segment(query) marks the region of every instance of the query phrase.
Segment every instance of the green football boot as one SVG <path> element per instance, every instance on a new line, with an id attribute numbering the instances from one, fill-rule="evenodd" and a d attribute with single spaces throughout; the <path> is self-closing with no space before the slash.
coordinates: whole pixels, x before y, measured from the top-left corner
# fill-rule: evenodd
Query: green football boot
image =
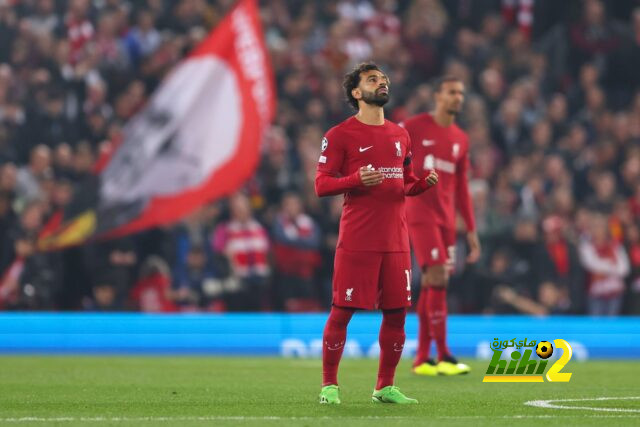
<path id="1" fill-rule="evenodd" d="M 387 386 L 379 390 L 374 390 L 372 397 L 372 401 L 376 403 L 384 403 L 407 404 L 417 404 L 418 402 L 416 399 L 408 398 L 400 391 L 398 387 L 394 386 Z"/>
<path id="2" fill-rule="evenodd" d="M 341 402 L 339 396 L 339 387 L 336 385 L 330 385 L 322 387 L 319 397 L 319 402 L 322 404 L 340 404 Z"/>

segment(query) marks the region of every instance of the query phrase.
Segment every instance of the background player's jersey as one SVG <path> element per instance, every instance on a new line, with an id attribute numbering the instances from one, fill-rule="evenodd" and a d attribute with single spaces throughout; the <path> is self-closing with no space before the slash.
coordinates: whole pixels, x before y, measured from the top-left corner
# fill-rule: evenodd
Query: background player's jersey
<path id="1" fill-rule="evenodd" d="M 322 151 L 318 166 L 318 173 L 325 173 L 335 177 L 346 177 L 353 176 L 355 184 L 345 194 L 337 247 L 354 251 L 400 252 L 409 252 L 408 232 L 405 209 L 405 183 L 417 182 L 411 170 L 410 140 L 406 130 L 387 120 L 380 126 L 367 125 L 352 117 L 327 132 L 322 144 Z M 369 187 L 362 185 L 356 175 L 360 167 L 370 165 L 377 170 L 382 172 L 385 178 L 381 184 Z"/>
<path id="2" fill-rule="evenodd" d="M 455 227 L 456 206 L 460 212 L 468 231 L 475 230 L 475 223 L 471 201 L 468 188 L 467 173 L 469 166 L 469 160 L 468 151 L 469 147 L 467 134 L 454 124 L 447 127 L 439 126 L 430 114 L 424 113 L 411 117 L 401 124 L 408 132 L 412 141 L 413 163 L 414 173 L 420 178 L 426 176 L 430 171 L 435 169 L 439 176 L 439 182 L 432 190 L 413 198 L 407 199 L 407 216 L 409 223 L 432 223 L 451 228 Z"/>

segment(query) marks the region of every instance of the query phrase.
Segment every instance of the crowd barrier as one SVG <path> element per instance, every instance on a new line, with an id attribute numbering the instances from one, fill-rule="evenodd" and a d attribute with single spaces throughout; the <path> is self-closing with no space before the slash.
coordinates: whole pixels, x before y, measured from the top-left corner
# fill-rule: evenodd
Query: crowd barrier
<path id="1" fill-rule="evenodd" d="M 18 313 L 0 312 L 0 353 L 27 354 L 188 354 L 307 357 L 320 357 L 322 349 L 322 335 L 326 314 L 289 314 L 267 313 L 235 314 L 191 314 L 89 313 Z M 640 358 L 640 317 L 603 318 L 572 316 L 553 316 L 547 317 L 451 315 L 448 319 L 449 346 L 454 354 L 464 357 L 489 358 L 492 353 L 490 346 L 497 338 L 500 342 L 507 340 L 550 341 L 561 338 L 572 344 L 575 359 L 580 360 L 591 358 Z M 375 313 L 357 313 L 349 325 L 345 357 L 376 357 L 379 352 L 377 337 L 381 316 Z M 410 357 L 415 353 L 417 326 L 416 314 L 410 314 L 407 319 L 407 339 L 403 356 Z"/>

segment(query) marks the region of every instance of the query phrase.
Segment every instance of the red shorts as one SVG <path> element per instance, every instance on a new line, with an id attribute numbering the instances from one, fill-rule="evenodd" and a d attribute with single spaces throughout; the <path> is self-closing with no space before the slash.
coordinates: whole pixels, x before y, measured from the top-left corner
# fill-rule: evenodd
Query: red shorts
<path id="1" fill-rule="evenodd" d="M 428 224 L 418 223 L 416 224 L 409 224 L 409 231 L 412 247 L 420 267 L 423 268 L 435 265 L 446 265 L 451 269 L 455 261 L 455 253 L 456 233 L 455 229 L 450 228 L 434 224 Z"/>
<path id="2" fill-rule="evenodd" d="M 346 307 L 365 309 L 393 309 L 411 306 L 411 263 L 410 252 L 375 252 L 353 251 L 338 248 L 335 253 L 333 283 L 333 306 Z"/>

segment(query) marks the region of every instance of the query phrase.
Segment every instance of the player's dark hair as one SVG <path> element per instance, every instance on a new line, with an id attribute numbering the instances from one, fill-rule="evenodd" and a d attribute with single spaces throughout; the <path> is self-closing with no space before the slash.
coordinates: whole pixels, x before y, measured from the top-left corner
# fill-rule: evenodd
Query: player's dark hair
<path id="1" fill-rule="evenodd" d="M 437 78 L 433 81 L 432 85 L 435 92 L 439 92 L 444 84 L 450 82 L 462 82 L 462 79 L 458 77 L 451 75 L 446 75 Z"/>
<path id="2" fill-rule="evenodd" d="M 347 101 L 355 110 L 359 110 L 358 104 L 358 100 L 354 98 L 351 93 L 353 89 L 357 88 L 361 80 L 361 73 L 373 70 L 383 72 L 375 63 L 371 62 L 366 62 L 358 65 L 349 73 L 344 76 L 343 85 Z"/>

